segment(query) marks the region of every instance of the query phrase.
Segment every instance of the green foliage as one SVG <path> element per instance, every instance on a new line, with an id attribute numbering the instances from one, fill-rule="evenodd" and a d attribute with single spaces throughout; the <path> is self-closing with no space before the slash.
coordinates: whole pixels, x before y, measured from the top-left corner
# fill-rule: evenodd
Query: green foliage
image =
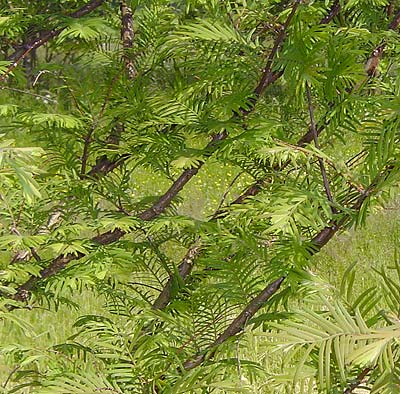
<path id="1" fill-rule="evenodd" d="M 363 223 L 370 210 L 385 203 L 399 180 L 399 60 L 397 18 L 386 1 L 309 2 L 245 1 L 87 1 L 31 2 L 0 0 L 0 123 L 2 130 L 0 145 L 0 319 L 34 337 L 36 333 L 17 314 L 19 308 L 75 308 L 79 316 L 68 339 L 45 347 L 2 344 L 0 352 L 12 371 L 3 381 L 2 392 L 73 393 L 113 392 L 117 393 L 338 392 L 363 384 L 372 393 L 395 391 L 399 383 L 399 329 L 400 269 L 396 258 L 394 267 L 381 266 L 372 273 L 376 286 L 360 289 L 352 262 L 337 289 L 310 273 L 314 263 L 312 256 L 338 232 Z M 264 339 L 273 368 L 266 370 L 261 357 L 242 356 L 239 345 L 254 334 Z M 101 311 L 83 312 L 81 302 L 86 293 L 105 301 Z M 280 278 L 284 281 L 266 298 L 267 285 Z M 133 31 L 129 31 L 128 14 L 121 15 L 125 6 L 131 7 Z M 324 24 L 326 18 L 340 4 L 340 12 Z"/>

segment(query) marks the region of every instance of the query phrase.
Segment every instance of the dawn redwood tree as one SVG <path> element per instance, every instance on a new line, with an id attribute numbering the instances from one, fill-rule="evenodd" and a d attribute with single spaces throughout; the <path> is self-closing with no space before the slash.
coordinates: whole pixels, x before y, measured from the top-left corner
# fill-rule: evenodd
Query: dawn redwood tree
<path id="1" fill-rule="evenodd" d="M 83 294 L 90 291 L 105 300 L 104 314 L 83 316 L 74 324 L 78 332 L 66 342 L 39 353 L 33 349 L 3 346 L 2 350 L 16 365 L 2 386 L 5 392 L 81 393 L 107 391 L 119 393 L 238 392 L 352 392 L 362 385 L 373 392 L 392 392 L 400 386 L 399 313 L 400 279 L 383 271 L 375 273 L 381 286 L 367 290 L 355 300 L 326 290 L 310 272 L 312 257 L 340 231 L 363 223 L 372 205 L 383 202 L 399 179 L 399 45 L 400 3 L 385 0 L 283 1 L 74 1 L 51 1 L 1 1 L 0 121 L 3 129 L 0 157 L 0 202 L 2 218 L 0 234 L 2 318 L 25 327 L 15 310 L 42 307 L 57 309 L 62 303 L 79 308 Z M 264 354 L 257 363 L 238 352 L 253 331 L 286 352 Z M 270 358 L 276 364 L 266 373 L 263 362 Z M 392 319 L 377 311 L 390 310 Z M 318 301 L 303 301 L 312 294 Z"/>

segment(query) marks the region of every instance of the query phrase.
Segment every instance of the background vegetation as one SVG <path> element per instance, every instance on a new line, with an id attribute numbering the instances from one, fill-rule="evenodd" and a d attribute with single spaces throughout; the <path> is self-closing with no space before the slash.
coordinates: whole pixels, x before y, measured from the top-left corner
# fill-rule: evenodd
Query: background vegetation
<path id="1" fill-rule="evenodd" d="M 54 2 L 0 1 L 0 68 L 0 122 L 2 129 L 0 153 L 0 240 L 1 388 L 3 393 L 94 393 L 105 391 L 120 393 L 312 393 L 399 392 L 400 278 L 396 189 L 398 183 L 399 97 L 400 80 L 398 75 L 400 3 L 382 0 L 314 1 L 79 1 L 68 0 Z"/>

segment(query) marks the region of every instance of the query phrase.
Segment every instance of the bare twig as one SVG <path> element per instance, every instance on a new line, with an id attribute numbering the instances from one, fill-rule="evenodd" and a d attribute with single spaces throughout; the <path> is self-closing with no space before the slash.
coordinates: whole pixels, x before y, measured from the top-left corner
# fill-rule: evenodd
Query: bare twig
<path id="1" fill-rule="evenodd" d="M 56 104 L 57 104 L 57 100 L 53 99 L 49 96 L 45 96 L 41 95 L 28 91 L 16 88 L 14 88 L 6 86 L 2 85 L 4 86 L 0 86 L 0 90 L 7 90 L 16 92 L 33 96 L 34 97 L 39 98 L 45 102 L 52 102 Z"/>
<path id="2" fill-rule="evenodd" d="M 244 172 L 240 172 L 234 177 L 228 186 L 221 199 L 219 203 L 217 208 L 211 218 L 211 220 L 213 220 L 217 218 L 220 211 L 225 201 L 227 196 L 231 190 L 233 186 L 239 178 L 243 173 Z"/>
<path id="3" fill-rule="evenodd" d="M 10 372 L 7 377 L 3 384 L 2 385 L 3 388 L 7 388 L 6 387 L 10 381 L 12 377 L 15 373 L 16 372 L 21 368 L 21 365 L 17 364 Z"/>
<path id="4" fill-rule="evenodd" d="M 310 119 L 310 127 L 313 134 L 314 143 L 315 147 L 319 150 L 320 148 L 318 140 L 318 135 L 315 120 L 310 87 L 306 80 L 306 91 L 308 104 L 308 108 Z M 318 157 L 318 160 L 323 181 L 324 188 L 328 199 L 331 204 L 331 208 L 333 213 L 337 213 L 335 206 L 334 208 L 334 203 L 328 179 L 326 170 L 323 159 L 320 157 Z"/>

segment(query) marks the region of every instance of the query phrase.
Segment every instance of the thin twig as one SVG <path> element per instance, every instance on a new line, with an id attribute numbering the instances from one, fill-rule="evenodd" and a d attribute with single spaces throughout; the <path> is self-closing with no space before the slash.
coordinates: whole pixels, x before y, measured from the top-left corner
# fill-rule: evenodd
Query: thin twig
<path id="1" fill-rule="evenodd" d="M 225 191 L 219 203 L 217 208 L 211 218 L 211 220 L 213 220 L 217 218 L 220 211 L 222 207 L 226 200 L 226 198 L 229 193 L 236 182 L 240 177 L 243 173 L 244 172 L 239 172 L 232 180 Z"/>
<path id="2" fill-rule="evenodd" d="M 121 70 L 114 75 L 111 81 L 109 86 L 105 97 L 98 115 L 94 120 L 91 127 L 84 140 L 84 145 L 81 160 L 81 168 L 80 175 L 83 179 L 86 175 L 86 168 L 89 152 L 89 148 L 91 143 L 93 139 L 93 134 L 98 126 L 98 125 L 104 114 L 111 97 L 112 91 L 117 81 L 121 74 Z"/>
<path id="3" fill-rule="evenodd" d="M 21 367 L 22 366 L 17 364 L 10 372 L 7 377 L 5 381 L 2 385 L 3 388 L 7 388 L 6 387 L 11 379 L 11 378 L 17 370 L 21 368 Z"/>
<path id="4" fill-rule="evenodd" d="M 315 120 L 310 87 L 307 80 L 305 85 L 306 91 L 308 104 L 308 108 L 310 119 L 310 123 L 311 123 L 310 127 L 313 135 L 314 143 L 315 147 L 320 150 L 319 142 L 318 141 L 318 137 Z M 324 162 L 322 157 L 317 157 L 318 160 L 323 181 L 324 188 L 328 199 L 331 204 L 331 209 L 334 214 L 338 213 L 335 207 L 334 208 L 334 203 L 330 187 Z"/>
<path id="5" fill-rule="evenodd" d="M 56 104 L 57 104 L 57 100 L 51 98 L 47 96 L 40 95 L 35 93 L 20 89 L 6 86 L 2 85 L 4 86 L 0 86 L 0 90 L 7 90 L 16 92 L 33 96 L 41 99 L 45 102 L 52 102 Z"/>

